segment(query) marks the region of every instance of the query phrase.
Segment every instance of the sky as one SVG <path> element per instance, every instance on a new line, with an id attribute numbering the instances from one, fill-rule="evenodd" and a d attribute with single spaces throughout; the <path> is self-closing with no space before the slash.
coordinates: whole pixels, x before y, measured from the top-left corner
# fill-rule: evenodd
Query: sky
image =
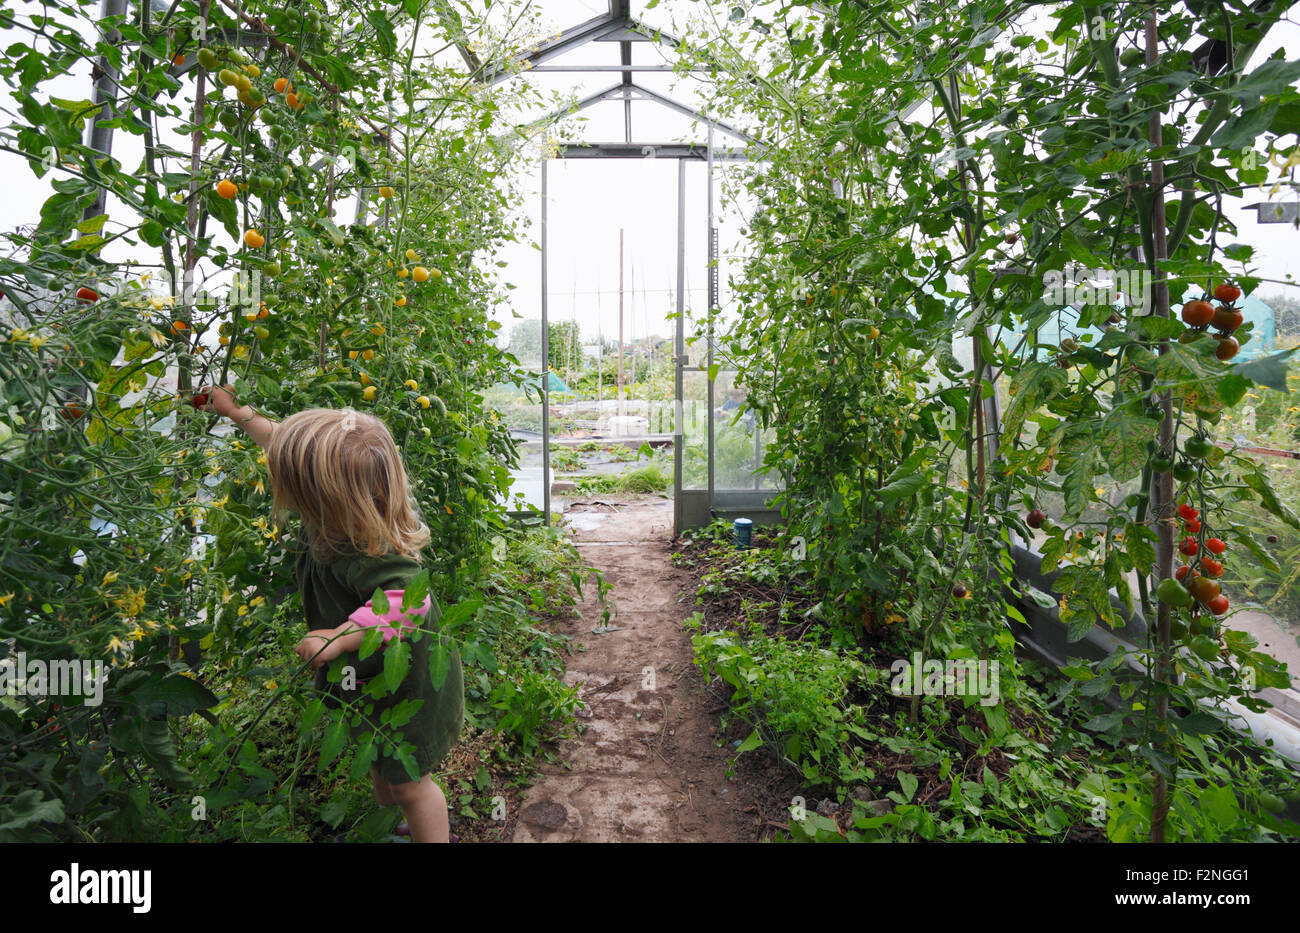
<path id="1" fill-rule="evenodd" d="M 552 320 L 576 320 L 586 341 L 615 338 L 618 331 L 618 231 L 624 235 L 625 332 L 630 339 L 652 334 L 671 336 L 676 280 L 676 162 L 662 159 L 549 161 L 549 309 Z M 514 285 L 509 308 L 499 309 L 505 336 L 516 313 L 528 319 L 540 316 L 540 255 L 535 246 L 539 230 L 540 174 L 533 159 L 531 169 L 521 181 L 519 213 L 532 219 L 532 243 L 511 244 L 492 259 L 507 262 L 501 277 Z M 1228 215 L 1240 225 L 1236 240 L 1256 246 L 1255 272 L 1279 281 L 1300 276 L 1300 233 L 1288 224 L 1261 225 L 1240 205 L 1266 199 L 1262 190 L 1245 199 L 1228 198 Z M 702 311 L 706 295 L 707 211 L 705 167 L 700 162 L 687 162 L 687 307 Z M 37 180 L 19 157 L 0 152 L 0 178 L 5 178 L 0 229 L 35 221 L 49 191 L 49 178 Z M 705 141 L 706 129 L 654 102 L 633 102 L 633 138 L 639 142 Z M 586 120 L 567 120 L 555 134 L 565 140 L 607 141 L 622 139 L 622 103 L 605 102 L 586 110 Z M 543 0 L 535 5 L 538 37 L 570 27 L 606 10 L 597 0 Z M 686 35 L 703 5 L 684 0 L 665 0 L 652 10 L 633 0 L 632 11 L 650 25 Z M 548 73 L 509 78 L 558 92 L 590 93 L 618 82 L 618 74 Z M 643 72 L 634 75 L 635 82 L 694 107 L 699 106 L 696 77 Z M 720 183 L 715 189 L 721 250 L 725 256 L 741 248 L 743 217 L 721 210 Z M 590 43 L 552 63 L 617 63 L 617 43 Z M 90 75 L 81 73 L 45 84 L 44 91 L 73 100 L 90 96 Z M 1256 62 L 1279 48 L 1300 49 L 1300 25 L 1280 25 L 1256 55 Z M 671 52 L 651 42 L 634 45 L 634 64 L 671 63 Z M 139 138 L 117 133 L 115 154 L 128 166 L 139 163 Z M 727 314 L 735 313 L 726 279 L 740 267 L 735 262 L 722 266 L 720 298 Z M 718 183 L 723 173 L 753 170 L 735 165 L 714 165 Z M 0 88 L 0 107 L 12 112 L 12 100 Z M 353 209 L 345 202 L 338 216 L 350 222 Z M 12 31 L 0 30 L 0 42 L 16 41 Z M 1265 284 L 1259 294 L 1279 291 L 1283 286 Z M 109 205 L 114 217 L 126 217 L 123 207 Z M 719 144 L 731 143 L 730 137 L 718 135 Z"/>

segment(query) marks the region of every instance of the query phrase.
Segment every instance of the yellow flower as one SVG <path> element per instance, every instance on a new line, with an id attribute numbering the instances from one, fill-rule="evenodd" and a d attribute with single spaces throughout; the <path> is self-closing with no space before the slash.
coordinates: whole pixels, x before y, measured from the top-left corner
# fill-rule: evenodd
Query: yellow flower
<path id="1" fill-rule="evenodd" d="M 212 508 L 222 508 L 228 503 L 229 499 L 229 495 L 227 494 L 212 503 Z"/>
<path id="2" fill-rule="evenodd" d="M 256 462 L 260 465 L 266 466 L 267 460 L 265 452 L 259 454 Z"/>
<path id="3" fill-rule="evenodd" d="M 119 639 L 115 636 L 108 642 L 108 647 L 111 651 L 118 652 L 122 651 L 125 647 Z"/>
<path id="4" fill-rule="evenodd" d="M 1096 496 L 1101 497 L 1105 497 L 1105 489 L 1101 487 L 1095 487 L 1094 491 Z"/>
<path id="5" fill-rule="evenodd" d="M 145 637 L 145 631 L 138 626 L 129 633 L 131 639 L 139 641 Z"/>
<path id="6" fill-rule="evenodd" d="M 104 574 L 101 584 L 101 586 L 107 586 L 116 581 L 119 577 L 119 572 L 115 571 L 109 571 Z"/>
<path id="7" fill-rule="evenodd" d="M 128 619 L 132 619 L 143 611 L 146 601 L 144 587 L 136 588 L 128 588 L 119 596 L 114 599 L 113 603 L 118 609 L 122 616 Z"/>
<path id="8" fill-rule="evenodd" d="M 277 683 L 274 679 L 270 679 L 265 683 L 265 688 L 269 690 L 274 690 L 278 687 Z"/>
<path id="9" fill-rule="evenodd" d="M 167 341 L 166 337 L 156 329 L 150 328 L 149 338 L 156 348 L 160 348 L 166 345 Z"/>
<path id="10" fill-rule="evenodd" d="M 264 604 L 265 600 L 264 596 L 258 596 L 249 601 L 249 606 L 253 608 L 259 607 Z"/>
<path id="11" fill-rule="evenodd" d="M 264 494 L 264 487 L 263 480 L 259 478 L 254 484 L 255 490 L 260 494 Z"/>
<path id="12" fill-rule="evenodd" d="M 237 610 L 237 616 L 242 617 L 246 615 L 249 611 L 248 605 L 240 605 Z"/>
<path id="13" fill-rule="evenodd" d="M 0 597 L 0 608 L 2 608 L 8 604 L 14 597 L 15 593 L 12 591 L 1 596 Z"/>
<path id="14" fill-rule="evenodd" d="M 45 337 L 41 337 L 33 335 L 29 339 L 29 343 L 33 349 L 38 349 L 45 344 L 49 342 L 49 338 Z"/>
<path id="15" fill-rule="evenodd" d="M 28 336 L 26 329 L 20 328 L 15 328 L 12 332 L 11 337 L 11 341 L 18 342 L 25 340 Z"/>
<path id="16" fill-rule="evenodd" d="M 223 605 L 228 603 L 232 597 L 231 591 L 223 589 L 221 596 L 221 601 Z"/>

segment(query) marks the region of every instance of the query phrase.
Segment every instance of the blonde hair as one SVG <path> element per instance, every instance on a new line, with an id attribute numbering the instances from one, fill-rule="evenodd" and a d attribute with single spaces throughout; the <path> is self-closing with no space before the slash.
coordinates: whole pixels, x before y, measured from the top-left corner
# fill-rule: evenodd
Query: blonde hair
<path id="1" fill-rule="evenodd" d="M 398 448 L 384 423 L 374 416 L 350 410 L 314 408 L 295 413 L 274 428 L 266 450 L 276 512 L 296 511 L 309 531 L 316 556 L 325 560 L 345 552 L 349 545 L 364 554 L 378 556 L 394 551 L 418 561 L 431 534 L 420 516 Z"/>

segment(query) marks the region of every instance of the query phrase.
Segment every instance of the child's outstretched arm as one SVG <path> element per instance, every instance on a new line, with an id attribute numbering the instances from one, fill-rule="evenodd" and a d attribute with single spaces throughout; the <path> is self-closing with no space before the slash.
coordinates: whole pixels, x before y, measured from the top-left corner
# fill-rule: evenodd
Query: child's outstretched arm
<path id="1" fill-rule="evenodd" d="M 384 646 L 393 638 L 418 627 L 421 619 L 428 615 L 432 602 L 426 597 L 422 605 L 405 612 L 400 609 L 404 596 L 404 590 L 387 590 L 386 595 L 389 605 L 388 611 L 382 614 L 375 612 L 371 600 L 356 610 L 340 625 L 334 628 L 310 631 L 296 646 L 295 651 L 302 660 L 318 668 L 344 653 L 360 650 L 367 629 L 374 627 L 380 627 Z"/>
<path id="2" fill-rule="evenodd" d="M 232 384 L 224 387 L 215 386 L 205 390 L 209 396 L 208 407 L 230 420 L 252 438 L 260 446 L 265 447 L 269 442 L 273 430 L 277 423 L 254 411 L 251 406 L 240 406 L 234 398 Z"/>

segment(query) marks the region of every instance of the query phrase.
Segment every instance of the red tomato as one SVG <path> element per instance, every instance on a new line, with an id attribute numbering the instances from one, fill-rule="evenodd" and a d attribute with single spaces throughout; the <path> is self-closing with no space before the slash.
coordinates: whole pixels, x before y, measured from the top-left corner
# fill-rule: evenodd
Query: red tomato
<path id="1" fill-rule="evenodd" d="M 1207 539 L 1206 544 L 1207 550 L 1216 555 L 1221 554 L 1225 551 L 1227 546 L 1225 542 L 1215 537 Z"/>
<path id="2" fill-rule="evenodd" d="M 1182 320 L 1191 327 L 1204 327 L 1212 321 L 1214 314 L 1214 307 L 1210 302 L 1202 300 L 1196 300 L 1185 303 L 1181 311 Z"/>
<path id="3" fill-rule="evenodd" d="M 1229 607 L 1229 599 L 1225 596 L 1221 594 L 1208 601 L 1207 608 L 1216 616 L 1225 614 Z"/>
<path id="4" fill-rule="evenodd" d="M 1199 550 L 1199 544 L 1195 538 L 1188 536 L 1179 544 L 1179 551 L 1185 556 L 1191 557 L 1196 555 Z"/>

